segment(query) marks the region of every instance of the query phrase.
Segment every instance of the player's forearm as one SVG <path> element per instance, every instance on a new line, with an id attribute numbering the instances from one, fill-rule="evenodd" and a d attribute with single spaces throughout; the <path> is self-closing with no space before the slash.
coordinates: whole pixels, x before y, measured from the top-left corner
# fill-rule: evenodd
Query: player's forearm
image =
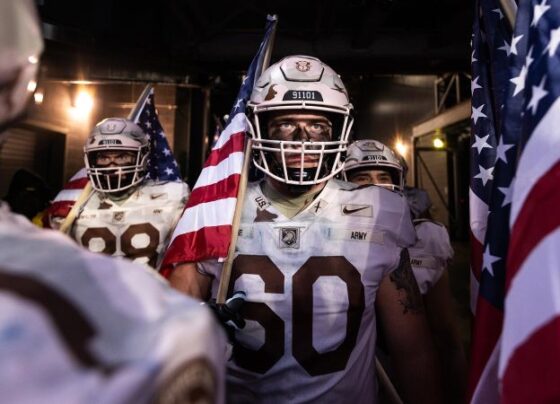
<path id="1" fill-rule="evenodd" d="M 172 287 L 192 297 L 203 300 L 207 300 L 209 297 L 211 285 L 211 278 L 200 273 L 198 271 L 195 263 L 185 263 L 177 266 L 173 271 L 169 277 L 169 281 Z"/>

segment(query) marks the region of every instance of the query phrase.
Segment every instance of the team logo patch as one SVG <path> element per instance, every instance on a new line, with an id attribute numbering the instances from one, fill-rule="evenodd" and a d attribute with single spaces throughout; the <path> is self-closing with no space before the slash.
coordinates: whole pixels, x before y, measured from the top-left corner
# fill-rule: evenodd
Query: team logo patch
<path id="1" fill-rule="evenodd" d="M 152 200 L 157 199 L 167 199 L 167 193 L 154 193 L 149 195 Z"/>
<path id="2" fill-rule="evenodd" d="M 341 205 L 342 215 L 349 215 L 367 217 L 373 217 L 373 207 L 370 205 L 363 205 L 347 204 L 347 205 Z"/>
<path id="3" fill-rule="evenodd" d="M 296 227 L 288 227 L 284 228 L 279 228 L 279 244 L 280 248 L 291 248 L 298 249 L 300 246 L 300 229 Z"/>
<path id="4" fill-rule="evenodd" d="M 124 211 L 118 211 L 113 213 L 113 220 L 119 222 L 123 220 L 125 213 Z"/>
<path id="5" fill-rule="evenodd" d="M 296 64 L 296 68 L 298 71 L 305 72 L 309 71 L 311 68 L 311 63 L 308 61 L 297 61 Z"/>

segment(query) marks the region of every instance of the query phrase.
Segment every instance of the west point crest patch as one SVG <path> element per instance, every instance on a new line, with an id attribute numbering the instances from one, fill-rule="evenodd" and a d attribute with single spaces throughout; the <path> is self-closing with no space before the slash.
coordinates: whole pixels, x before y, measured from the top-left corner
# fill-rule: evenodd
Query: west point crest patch
<path id="1" fill-rule="evenodd" d="M 298 249 L 300 246 L 300 229 L 296 227 L 283 227 L 279 229 L 279 248 L 289 248 Z"/>

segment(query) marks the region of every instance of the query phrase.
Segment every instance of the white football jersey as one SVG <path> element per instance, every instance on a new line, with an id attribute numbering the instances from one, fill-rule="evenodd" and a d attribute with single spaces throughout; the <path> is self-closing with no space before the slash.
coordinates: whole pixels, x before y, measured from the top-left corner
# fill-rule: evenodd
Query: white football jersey
<path id="1" fill-rule="evenodd" d="M 426 294 L 432 286 L 438 282 L 447 267 L 447 263 L 453 256 L 453 252 L 447 230 L 443 225 L 436 222 L 424 219 L 413 220 L 417 236 L 417 241 L 415 245 L 409 249 L 412 268 L 421 293 Z"/>
<path id="2" fill-rule="evenodd" d="M 188 186 L 181 182 L 169 182 L 161 184 L 148 182 L 138 188 L 123 202 L 115 202 L 102 193 L 95 191 L 83 208 L 73 226 L 71 236 L 81 245 L 94 252 L 100 252 L 110 255 L 126 258 L 155 267 L 160 255 L 166 247 L 170 236 L 182 212 L 189 194 Z"/>
<path id="3" fill-rule="evenodd" d="M 211 312 L 195 301 L 171 289 L 161 277 L 145 266 L 88 252 L 57 231 L 39 229 L 21 216 L 10 213 L 6 206 L 0 206 L 0 336 L 0 389 L 2 402 L 23 404 L 40 403 L 159 403 L 180 402 L 183 397 L 202 397 L 202 402 L 223 402 L 225 378 L 224 334 Z"/>
<path id="4" fill-rule="evenodd" d="M 299 403 L 304 402 L 336 403 L 347 402 L 375 402 L 377 394 L 375 381 L 374 352 L 376 333 L 374 302 L 381 280 L 398 266 L 401 250 L 414 242 L 415 236 L 406 201 L 402 195 L 377 187 L 358 188 L 354 184 L 330 180 L 314 202 L 291 219 L 285 218 L 263 194 L 259 184 L 252 184 L 248 187 L 229 291 L 245 291 L 248 299 L 241 312 L 248 325 L 236 335 L 237 340 L 228 371 L 228 398 L 233 402 Z M 213 293 L 217 292 L 221 264 L 209 261 L 200 263 L 199 270 L 214 276 Z"/>

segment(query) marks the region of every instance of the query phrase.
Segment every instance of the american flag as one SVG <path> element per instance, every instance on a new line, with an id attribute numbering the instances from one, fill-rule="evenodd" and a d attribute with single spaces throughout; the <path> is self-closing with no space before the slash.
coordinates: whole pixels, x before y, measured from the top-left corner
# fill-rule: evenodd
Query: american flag
<path id="1" fill-rule="evenodd" d="M 505 285 L 505 308 L 499 369 L 503 403 L 560 403 L 560 385 L 557 378 L 560 372 L 560 146 L 560 4 L 557 0 L 521 1 L 517 17 L 515 35 L 519 38 L 519 54 L 514 56 L 525 69 L 518 77 L 519 93 L 515 96 L 520 99 L 521 109 L 515 125 L 517 140 L 519 157 L 513 185 L 508 192 L 511 209 L 510 223 L 511 233 Z"/>
<path id="2" fill-rule="evenodd" d="M 146 177 L 157 182 L 176 181 L 180 180 L 178 165 L 171 150 L 167 139 L 161 124 L 159 120 L 157 111 L 155 107 L 154 90 L 155 89 L 151 88 L 148 96 L 143 101 L 140 113 L 136 122 L 149 136 L 150 146 L 150 152 Z M 65 184 L 62 190 L 56 196 L 51 204 L 47 209 L 43 217 L 43 223 L 44 227 L 50 227 L 49 222 L 49 217 L 54 217 L 65 218 L 89 181 L 85 168 L 82 168 Z"/>
<path id="3" fill-rule="evenodd" d="M 172 236 L 170 244 L 162 263 L 161 272 L 164 276 L 169 276 L 174 265 L 183 262 L 194 262 L 212 258 L 222 259 L 226 257 L 230 242 L 233 219 L 243 164 L 247 133 L 250 129 L 245 112 L 247 103 L 258 75 L 261 71 L 265 55 L 277 18 L 268 16 L 264 37 L 243 81 L 225 127 L 206 161 L 190 196 L 185 210 Z"/>
<path id="4" fill-rule="evenodd" d="M 168 141 L 158 117 L 158 113 L 155 107 L 154 90 L 153 87 L 146 99 L 137 123 L 149 136 L 150 142 L 150 152 L 147 167 L 147 173 L 146 178 L 151 179 L 157 182 L 176 181 L 180 180 L 180 175 L 178 165 L 170 148 Z"/>
<path id="5" fill-rule="evenodd" d="M 472 308 L 475 315 L 471 349 L 471 362 L 469 378 L 469 396 L 472 403 L 495 403 L 499 401 L 497 371 L 503 316 L 505 273 L 505 260 L 508 242 L 508 225 L 510 202 L 509 187 L 513 176 L 515 152 L 508 136 L 511 116 L 518 90 L 510 80 L 510 68 L 516 70 L 517 66 L 509 66 L 520 52 L 519 38 L 512 34 L 498 0 L 480 0 L 476 2 L 473 30 L 471 64 L 472 62 L 471 171 L 470 203 L 471 241 L 471 288 Z"/>

